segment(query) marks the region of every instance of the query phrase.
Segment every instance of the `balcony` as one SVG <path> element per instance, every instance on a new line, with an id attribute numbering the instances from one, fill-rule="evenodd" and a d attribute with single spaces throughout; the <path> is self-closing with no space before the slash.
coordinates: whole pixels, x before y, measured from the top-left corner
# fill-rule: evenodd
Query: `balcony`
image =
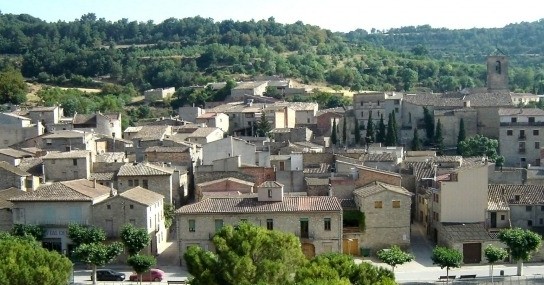
<path id="1" fill-rule="evenodd" d="M 521 127 L 528 126 L 544 126 L 544 122 L 540 121 L 538 122 L 500 122 L 500 126 L 502 127 L 511 126 L 517 126 Z"/>
<path id="2" fill-rule="evenodd" d="M 295 234 L 298 237 L 302 240 L 314 240 L 315 238 L 315 233 L 313 232 L 304 232 L 296 231 Z"/>
<path id="3" fill-rule="evenodd" d="M 526 140 L 526 135 L 525 134 L 521 134 L 518 136 L 518 140 Z"/>

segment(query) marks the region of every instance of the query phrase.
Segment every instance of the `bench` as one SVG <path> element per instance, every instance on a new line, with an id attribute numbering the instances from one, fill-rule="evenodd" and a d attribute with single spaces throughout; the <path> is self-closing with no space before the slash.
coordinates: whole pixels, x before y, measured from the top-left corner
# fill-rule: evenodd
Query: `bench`
<path id="1" fill-rule="evenodd" d="M 440 275 L 439 280 L 443 281 L 441 280 L 455 279 L 456 277 L 456 275 L 451 275 L 449 276 L 441 276 Z"/>
<path id="2" fill-rule="evenodd" d="M 458 278 L 461 279 L 465 279 L 476 278 L 476 274 L 471 274 L 473 275 L 462 275 Z"/>
<path id="3" fill-rule="evenodd" d="M 187 281 L 183 280 L 179 280 L 175 281 L 167 281 L 167 284 L 181 284 L 186 285 L 187 283 Z"/>

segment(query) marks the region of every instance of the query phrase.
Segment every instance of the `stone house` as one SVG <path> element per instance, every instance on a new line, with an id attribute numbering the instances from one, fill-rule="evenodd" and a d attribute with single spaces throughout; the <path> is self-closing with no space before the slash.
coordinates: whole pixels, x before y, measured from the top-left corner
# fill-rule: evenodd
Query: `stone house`
<path id="1" fill-rule="evenodd" d="M 42 136 L 40 141 L 37 141 L 37 145 L 26 145 L 33 147 L 40 147 L 44 150 L 49 151 L 56 151 L 65 152 L 73 150 L 86 150 L 90 151 L 94 156 L 97 152 L 96 136 L 91 132 L 82 131 L 74 130 L 60 130 Z"/>
<path id="2" fill-rule="evenodd" d="M 32 121 L 32 123 L 36 124 L 39 122 L 44 126 L 49 129 L 49 126 L 59 124 L 63 116 L 63 108 L 59 106 L 52 106 L 50 107 L 34 107 L 28 110 L 28 116 Z"/>
<path id="3" fill-rule="evenodd" d="M 207 165 L 211 165 L 215 159 L 216 160 L 231 157 L 240 156 L 243 164 L 255 165 L 256 157 L 255 155 L 256 151 L 256 146 L 243 140 L 230 136 L 225 138 L 215 141 L 209 143 L 202 146 L 202 164 Z"/>
<path id="4" fill-rule="evenodd" d="M 389 114 L 394 113 L 397 126 L 401 126 L 401 112 L 403 105 L 403 93 L 387 92 L 367 92 L 365 93 L 353 94 L 353 114 L 360 127 L 364 126 L 366 128 L 370 116 L 371 119 L 376 127 L 383 115 L 385 125 L 387 125 L 389 120 Z M 366 135 L 364 131 L 361 132 L 361 137 L 365 137 Z"/>
<path id="5" fill-rule="evenodd" d="M 0 140 L 0 148 L 5 148 L 12 145 L 43 134 L 44 132 L 44 128 L 40 121 L 34 125 L 29 118 L 17 115 L 13 113 L 0 113 L 0 133 L 2 133 L 2 137 Z"/>
<path id="6" fill-rule="evenodd" d="M 287 106 L 295 111 L 295 127 L 308 125 L 309 124 L 315 124 L 317 123 L 316 119 L 316 115 L 318 111 L 318 107 L 319 107 L 318 103 L 312 102 L 279 102 L 274 105 L 281 106 Z"/>
<path id="7" fill-rule="evenodd" d="M 74 223 L 84 225 L 91 225 L 93 212 L 93 205 L 110 197 L 110 187 L 106 187 L 85 179 L 80 179 L 43 185 L 34 191 L 24 193 L 20 195 L 13 197 L 8 200 L 13 204 L 13 224 L 42 225 L 46 227 L 46 232 L 42 244 L 45 248 L 58 251 L 60 253 L 68 252 L 73 249 L 68 234 L 68 225 Z"/>
<path id="8" fill-rule="evenodd" d="M 270 155 L 270 165 L 275 169 L 276 175 L 276 181 L 284 185 L 284 191 L 288 193 L 293 192 L 302 192 L 304 189 L 304 177 L 303 158 L 302 153 L 293 153 L 289 155 Z"/>
<path id="9" fill-rule="evenodd" d="M 529 165 L 540 166 L 541 152 L 541 142 L 544 142 L 544 111 L 537 108 L 510 108 L 508 109 L 499 109 L 500 125 L 499 129 L 500 153 L 505 159 L 505 166 L 525 167 Z"/>
<path id="10" fill-rule="evenodd" d="M 123 134 L 121 124 L 122 122 L 121 117 L 121 113 L 103 114 L 99 112 L 93 114 L 75 114 L 72 121 L 72 125 L 74 130 L 79 130 L 88 132 L 92 132 L 103 135 L 113 137 L 117 139 L 121 139 Z"/>
<path id="11" fill-rule="evenodd" d="M 305 179 L 306 192 L 308 196 L 328 196 L 331 192 L 331 186 L 329 178 L 319 178 L 305 177 L 304 181 Z"/>
<path id="12" fill-rule="evenodd" d="M 266 91 L 266 87 L 268 86 L 268 81 L 255 81 L 253 82 L 242 82 L 238 83 L 235 87 L 231 89 L 230 95 L 228 99 L 230 101 L 238 101 L 243 100 L 245 95 L 259 96 L 263 96 Z"/>
<path id="13" fill-rule="evenodd" d="M 178 112 L 179 118 L 190 122 L 195 123 L 197 118 L 206 113 L 206 110 L 203 109 L 199 107 L 185 106 L 178 108 Z M 211 112 L 212 115 L 215 112 Z M 215 114 L 219 114 L 221 113 L 217 113 Z"/>
<path id="14" fill-rule="evenodd" d="M 126 128 L 123 134 L 124 139 L 133 141 L 133 145 L 132 149 L 128 149 L 127 151 L 129 155 L 134 155 L 134 160 L 138 162 L 143 161 L 144 157 L 144 152 L 146 148 L 155 146 L 159 146 L 161 141 L 162 141 L 168 136 L 174 135 L 172 126 L 162 126 L 146 125 L 144 126 L 130 127 Z"/>
<path id="15" fill-rule="evenodd" d="M 149 102 L 162 101 L 166 99 L 168 99 L 176 92 L 175 87 L 169 87 L 165 88 L 160 88 L 152 89 L 144 91 L 145 102 Z"/>
<path id="16" fill-rule="evenodd" d="M 319 110 L 316 114 L 316 119 L 317 125 L 315 135 L 317 136 L 321 136 L 330 137 L 334 121 L 338 126 L 341 121 L 344 117 L 346 111 L 343 107 L 339 107 L 335 108 Z"/>
<path id="17" fill-rule="evenodd" d="M 12 165 L 16 166 L 20 164 L 23 158 L 29 158 L 33 155 L 27 152 L 11 148 L 2 148 L 4 149 L 0 149 L 0 161 L 4 161 L 7 162 Z"/>
<path id="18" fill-rule="evenodd" d="M 362 248 L 372 249 L 372 252 L 395 245 L 407 248 L 410 244 L 410 216 L 412 197 L 412 193 L 402 187 L 375 181 L 354 190 L 353 197 L 358 209 L 364 214 L 364 231 L 362 232 L 359 240 L 353 240 Z"/>
<path id="19" fill-rule="evenodd" d="M 327 252 L 341 252 L 342 248 L 341 242 L 342 236 L 342 208 L 337 197 L 321 196 L 310 197 L 298 196 L 284 196 L 282 184 L 271 181 L 267 181 L 257 187 L 258 197 L 252 198 L 209 198 L 196 203 L 184 206 L 176 210 L 177 234 L 181 257 L 186 252 L 186 248 L 194 244 L 213 251 L 213 244 L 210 239 L 213 235 L 225 225 L 236 225 L 243 221 L 262 226 L 272 230 L 277 230 L 292 233 L 300 238 L 302 249 L 306 256 L 310 257 Z"/>
<path id="20" fill-rule="evenodd" d="M 228 132 L 229 130 L 229 116 L 223 113 L 219 113 L 212 112 L 208 113 L 204 113 L 195 118 L 195 123 L 204 124 L 209 127 L 213 127 L 221 129 L 224 133 Z"/>
<path id="21" fill-rule="evenodd" d="M 223 178 L 205 182 L 197 183 L 195 189 L 195 197 L 196 201 L 200 201 L 204 195 L 211 193 L 226 194 L 232 193 L 235 194 L 241 194 L 254 193 L 254 182 L 247 181 L 231 177 Z"/>
<path id="22" fill-rule="evenodd" d="M 12 187 L 6 189 L 0 190 L 0 231 L 9 232 L 13 227 L 13 217 L 12 212 L 13 204 L 8 200 L 11 198 L 20 195 L 24 192 L 16 188 Z"/>
<path id="23" fill-rule="evenodd" d="M 531 102 L 538 103 L 541 97 L 535 94 L 527 93 L 512 93 L 511 95 L 512 103 L 516 106 L 523 106 L 528 104 Z"/>
<path id="24" fill-rule="evenodd" d="M 72 150 L 74 151 L 58 152 L 49 152 L 44 156 L 42 157 L 44 168 L 45 181 L 61 181 L 79 179 L 89 179 L 92 165 L 92 159 L 91 152 L 86 150 Z"/>
<path id="25" fill-rule="evenodd" d="M 289 106 L 283 106 L 274 104 L 270 104 L 264 106 L 262 111 L 264 114 L 267 121 L 271 123 L 273 128 L 294 128 L 296 120 L 295 117 L 297 112 Z"/>
<path id="26" fill-rule="evenodd" d="M 0 161 L 0 189 L 4 189 L 12 187 L 24 191 L 31 191 L 36 189 L 40 185 L 39 177 L 36 177 L 27 172 L 20 169 L 4 161 Z"/>
<path id="27" fill-rule="evenodd" d="M 270 131 L 270 135 L 272 135 L 273 140 L 277 142 L 307 142 L 311 140 L 313 136 L 313 132 L 309 129 L 305 127 L 297 127 L 295 128 L 277 128 Z"/>
<path id="28" fill-rule="evenodd" d="M 167 233 L 164 223 L 163 202 L 164 196 L 140 187 L 134 187 L 116 195 L 110 197 L 93 205 L 92 225 L 103 229 L 108 237 L 115 239 L 119 238 L 123 225 L 130 224 L 137 228 L 145 229 L 151 239 L 150 245 L 141 252 L 144 253 L 154 255 L 160 254 L 166 247 Z"/>
<path id="29" fill-rule="evenodd" d="M 223 139 L 224 135 L 224 133 L 221 129 L 214 127 L 200 127 L 195 130 L 195 131 L 188 135 L 186 139 L 188 142 L 195 143 L 203 145 L 208 143 L 222 139 Z"/>
<path id="30" fill-rule="evenodd" d="M 185 146 L 174 146 L 170 147 L 160 146 L 147 147 L 144 152 L 145 156 L 144 160 L 150 162 L 161 162 L 170 163 L 173 165 L 189 167 L 192 167 L 196 160 L 192 157 L 191 152 L 191 147 Z"/>

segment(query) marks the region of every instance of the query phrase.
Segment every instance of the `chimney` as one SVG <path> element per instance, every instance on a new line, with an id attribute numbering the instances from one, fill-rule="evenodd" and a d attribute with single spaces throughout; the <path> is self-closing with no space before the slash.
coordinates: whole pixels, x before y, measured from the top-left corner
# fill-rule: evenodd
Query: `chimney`
<path id="1" fill-rule="evenodd" d="M 96 179 L 93 179 L 93 188 L 96 188 Z"/>
<path id="2" fill-rule="evenodd" d="M 116 192 L 113 186 L 113 182 L 111 182 L 110 185 L 110 197 L 112 197 L 116 196 Z"/>

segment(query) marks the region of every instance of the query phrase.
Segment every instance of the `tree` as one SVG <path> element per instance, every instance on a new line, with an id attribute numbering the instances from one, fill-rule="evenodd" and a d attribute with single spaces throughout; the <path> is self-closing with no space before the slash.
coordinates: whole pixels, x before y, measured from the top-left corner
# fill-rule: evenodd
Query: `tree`
<path id="1" fill-rule="evenodd" d="M 460 120 L 459 127 L 459 131 L 457 141 L 457 150 L 458 154 L 461 154 L 459 144 L 466 139 L 466 133 L 465 129 L 464 120 L 462 117 Z"/>
<path id="2" fill-rule="evenodd" d="M 385 143 L 386 141 L 386 127 L 384 123 L 383 114 L 381 114 L 379 124 L 378 122 L 378 126 L 376 136 L 376 141 L 380 143 Z"/>
<path id="3" fill-rule="evenodd" d="M 5 234 L 0 233 L 0 270 L 0 285 L 16 285 L 37 284 L 50 285 L 67 284 L 72 272 L 73 264 L 68 258 L 54 251 L 50 251 L 42 247 L 41 244 L 28 236 L 22 237 Z"/>
<path id="4" fill-rule="evenodd" d="M 9 69 L 0 73 L 0 104 L 8 103 L 19 104 L 26 102 L 27 98 L 26 97 L 27 87 L 21 72 L 13 69 Z"/>
<path id="5" fill-rule="evenodd" d="M 137 273 L 139 281 L 141 285 L 142 275 L 142 274 L 147 271 L 153 266 L 156 264 L 156 258 L 152 256 L 136 254 L 131 256 L 127 259 L 127 264 L 131 266 L 133 270 Z"/>
<path id="6" fill-rule="evenodd" d="M 359 123 L 358 119 L 355 116 L 354 118 L 354 137 L 355 143 L 357 146 L 360 145 L 361 139 L 361 135 Z"/>
<path id="7" fill-rule="evenodd" d="M 147 232 L 147 230 L 142 228 L 137 228 L 130 224 L 125 224 L 122 229 L 120 235 L 121 240 L 129 255 L 130 256 L 136 255 L 150 243 L 151 239 Z"/>
<path id="8" fill-rule="evenodd" d="M 488 157 L 491 161 L 497 161 L 501 158 L 498 154 L 498 140 L 488 138 L 481 135 L 476 135 L 476 136 L 468 138 L 458 144 L 458 150 L 460 150 L 461 155 L 465 157 L 478 156 L 484 156 Z"/>
<path id="9" fill-rule="evenodd" d="M 437 150 L 438 154 L 442 155 L 444 152 L 444 141 L 442 131 L 442 127 L 440 119 L 438 119 L 436 126 L 435 136 L 434 139 L 434 143 Z"/>
<path id="10" fill-rule="evenodd" d="M 510 254 L 513 260 L 517 261 L 517 275 L 520 276 L 523 274 L 523 261 L 528 261 L 531 257 L 532 253 L 540 248 L 541 244 L 542 237 L 536 233 L 529 230 L 525 230 L 520 228 L 513 228 L 511 229 L 504 229 L 500 231 L 498 236 L 499 240 L 507 245 Z"/>
<path id="11" fill-rule="evenodd" d="M 425 126 L 427 140 L 431 143 L 434 137 L 434 131 L 435 129 L 433 116 L 430 113 L 430 112 L 427 107 L 423 107 L 424 122 Z"/>
<path id="12" fill-rule="evenodd" d="M 394 245 L 390 247 L 392 248 L 384 249 L 378 251 L 377 255 L 380 260 L 385 263 L 391 266 L 392 268 L 393 274 L 395 269 L 396 265 L 401 265 L 414 259 L 413 255 L 412 255 L 401 250 L 399 246 L 395 245 Z"/>
<path id="13" fill-rule="evenodd" d="M 40 241 L 44 238 L 46 230 L 44 229 L 46 228 L 41 225 L 33 225 L 19 224 L 15 224 L 11 230 L 11 234 L 14 236 L 21 236 L 19 237 L 29 236 L 33 237 L 36 241 Z"/>
<path id="14" fill-rule="evenodd" d="M 98 266 L 103 266 L 111 261 L 123 251 L 123 246 L 121 242 L 116 242 L 109 244 L 103 244 L 106 238 L 106 234 L 102 229 L 94 227 L 87 227 L 77 224 L 70 224 L 68 228 L 68 236 L 72 241 L 75 247 L 75 248 L 72 254 L 77 260 L 92 265 L 93 284 L 96 284 L 96 270 Z"/>
<path id="15" fill-rule="evenodd" d="M 334 117 L 333 122 L 331 134 L 331 138 L 330 136 L 331 142 L 334 145 L 338 144 L 337 143 L 337 127 L 336 120 Z"/>
<path id="16" fill-rule="evenodd" d="M 395 140 L 395 136 L 393 122 L 392 114 L 390 114 L 388 119 L 387 130 L 385 140 L 385 145 L 388 146 L 395 146 L 396 144 Z"/>
<path id="17" fill-rule="evenodd" d="M 272 126 L 270 122 L 267 120 L 264 112 L 262 112 L 261 115 L 261 117 L 258 123 L 257 128 L 257 135 L 261 137 L 266 137 L 271 130 L 272 130 Z"/>
<path id="18" fill-rule="evenodd" d="M 372 120 L 372 111 L 369 111 L 368 122 L 367 121 L 366 134 L 366 142 L 367 144 L 372 143 L 376 140 L 374 140 L 375 136 L 374 129 L 374 124 Z"/>
<path id="19" fill-rule="evenodd" d="M 415 129 L 414 127 L 414 132 L 412 142 L 411 150 L 414 151 L 420 151 L 421 149 L 421 140 L 419 139 L 417 127 Z"/>
<path id="20" fill-rule="evenodd" d="M 189 248 L 184 257 L 189 272 L 194 278 L 190 283 L 195 285 L 206 284 L 210 285 L 251 284 L 282 284 L 289 283 L 297 269 L 305 263 L 306 259 L 302 252 L 299 239 L 294 234 L 270 230 L 244 222 L 235 227 L 229 225 L 225 226 L 214 235 L 213 242 L 216 249 L 215 253 L 207 251 L 195 246 Z"/>
<path id="21" fill-rule="evenodd" d="M 461 264 L 462 258 L 462 253 L 457 250 L 444 247 L 436 246 L 433 250 L 431 258 L 434 264 L 438 265 L 442 269 L 445 267 L 447 271 L 447 282 L 449 279 L 449 268 L 459 268 Z"/>
<path id="22" fill-rule="evenodd" d="M 484 254 L 491 268 L 491 281 L 493 284 L 493 265 L 498 261 L 504 260 L 504 259 L 508 257 L 508 255 L 507 251 L 501 248 L 495 247 L 491 245 L 489 245 L 484 249 Z"/>
<path id="23" fill-rule="evenodd" d="M 174 205 L 168 203 L 164 203 L 163 207 L 164 217 L 165 228 L 168 229 L 172 226 L 175 216 L 175 210 Z"/>
<path id="24" fill-rule="evenodd" d="M 346 124 L 347 126 L 346 120 L 347 122 L 347 117 L 344 117 L 343 119 L 342 136 L 342 142 L 345 147 L 347 140 L 347 128 Z"/>

